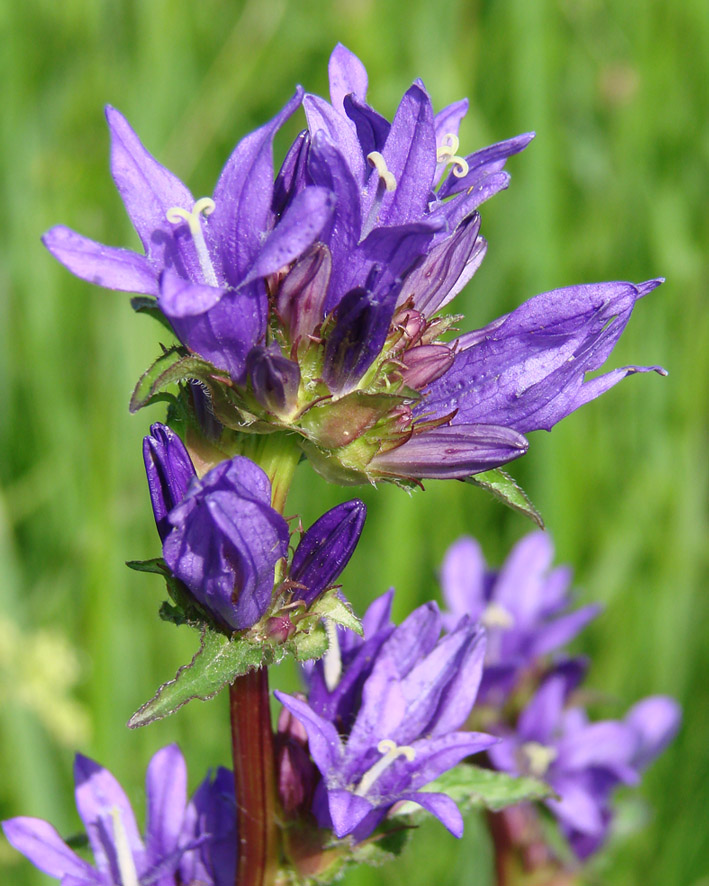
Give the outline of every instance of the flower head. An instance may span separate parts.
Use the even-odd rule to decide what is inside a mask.
[[[188,804],[186,795],[187,775],[184,759],[176,745],[170,745],[157,752],[149,764],[146,777],[147,818],[144,838],[140,833],[130,804],[123,790],[110,772],[88,758],[77,754],[74,769],[77,808],[87,833],[95,864],[91,865],[69,847],[50,824],[37,818],[19,817],[3,822],[3,829],[10,844],[42,871],[67,886],[138,886],[159,882],[161,886],[175,886],[196,879],[207,886],[228,886],[233,880],[236,861],[236,812],[232,774],[220,769],[214,781],[207,777]]]
[[[480,698],[499,701],[515,686],[523,672],[541,657],[558,649],[574,638],[599,612],[599,606],[590,605],[568,612],[568,592],[571,576],[568,566],[552,569],[553,547],[547,532],[532,532],[516,544],[500,570],[496,572],[487,568],[479,544],[471,537],[461,538],[448,549],[441,570],[441,584],[448,611],[443,614],[444,626],[451,630],[463,616],[482,621],[487,631],[487,650]]]
[[[420,789],[469,755],[488,748],[495,739],[480,733],[455,731],[463,724],[474,702],[480,678],[484,651],[484,636],[476,626],[464,619],[453,632],[440,640],[440,620],[435,604],[428,604],[415,611],[402,625],[391,631],[367,661],[355,654],[341,672],[338,682],[351,690],[353,682],[359,683],[358,698],[344,723],[337,703],[328,709],[321,699],[314,704],[283,693],[275,693],[286,709],[301,722],[308,736],[310,753],[322,777],[314,796],[313,809],[321,826],[331,827],[339,838],[351,834],[357,842],[368,836],[397,802],[409,799],[436,815],[456,837],[462,834],[462,819],[454,802],[446,795]],[[349,668],[355,668],[354,681],[350,680]]]
[[[605,839],[612,816],[610,805],[611,792],[620,784],[637,784],[641,770],[669,743],[679,727],[680,717],[679,707],[671,698],[659,697],[646,699],[631,710],[624,720],[590,722],[583,708],[566,705],[575,681],[566,673],[552,673],[544,682],[520,716],[515,731],[488,751],[494,767],[513,773],[533,775],[548,782],[559,797],[544,801],[556,817],[576,854],[583,859],[598,849]]]

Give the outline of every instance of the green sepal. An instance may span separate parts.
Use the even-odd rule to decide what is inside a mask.
[[[169,385],[190,379],[196,379],[208,384],[221,377],[225,383],[229,383],[223,372],[201,358],[191,355],[186,355],[183,348],[174,347],[167,350],[143,373],[133,392],[130,403],[130,411],[135,412],[152,402],[156,395]]]
[[[325,398],[322,403],[312,406],[302,417],[301,424],[308,438],[326,450],[338,449],[351,443],[369,430],[395,407],[409,401],[413,395],[415,400],[420,395],[407,389],[405,393],[380,393],[372,394],[358,389],[336,400]]]
[[[138,560],[126,561],[126,566],[132,570],[145,573],[158,574],[166,577],[170,574],[166,564],[163,558],[153,558],[146,560]]]
[[[442,775],[422,789],[422,791],[445,793],[455,801],[462,813],[478,809],[485,809],[496,812],[510,806],[525,802],[539,801],[554,796],[554,791],[545,783],[532,777],[516,777],[508,774],[467,764],[460,764]],[[414,816],[423,811],[416,803],[408,802],[398,810],[397,815]]]
[[[243,638],[234,639],[203,626],[199,648],[190,663],[179,668],[174,679],[163,684],[157,691],[154,697],[140,707],[128,722],[128,728],[136,728],[166,717],[174,713],[190,701],[197,699],[205,701],[214,697],[220,690],[240,676],[259,667],[274,664],[283,657],[284,647],[275,647],[262,643],[255,643]]]
[[[500,468],[497,468],[466,478],[466,482],[484,489],[489,492],[508,506],[531,519],[540,529],[544,529],[544,521],[526,493],[516,482],[512,477]]]
[[[166,317],[159,308],[155,298],[147,296],[135,296],[130,299],[131,306],[135,312],[146,314],[159,322],[163,326],[174,336],[174,331]]]
[[[321,658],[327,650],[328,646],[328,640],[327,633],[322,623],[317,623],[308,631],[299,631],[288,641],[287,646],[292,650],[294,655],[297,660],[302,661],[312,660]]]
[[[349,863],[367,864],[377,867],[400,856],[408,844],[412,833],[416,828],[411,824],[402,824],[401,819],[398,815],[384,821],[371,837],[354,847],[347,861]]]
[[[319,617],[327,618],[340,625],[353,631],[363,637],[364,633],[361,621],[353,612],[349,604],[340,598],[336,590],[332,589],[321,596],[308,612]]]

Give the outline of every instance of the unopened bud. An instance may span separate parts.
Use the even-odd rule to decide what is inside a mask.
[[[450,367],[454,358],[453,352],[446,344],[432,344],[414,347],[407,351],[401,358],[406,367],[401,373],[402,379],[407,386],[415,390],[420,390],[443,375]]]
[[[300,370],[297,364],[283,356],[277,344],[273,343],[267,348],[256,346],[249,353],[246,360],[246,369],[256,398],[262,406],[275,415],[289,415],[295,409],[300,381]]]
[[[178,435],[168,427],[160,423],[156,423],[151,426],[151,434],[145,437],[143,443],[143,455],[155,520],[161,540],[173,529],[167,520],[167,515],[184,497],[190,481],[195,475],[195,470],[188,452]]]
[[[289,332],[293,345],[315,333],[323,318],[332,263],[330,251],[323,243],[316,243],[293,267],[281,283],[276,298],[276,310],[285,327]]]

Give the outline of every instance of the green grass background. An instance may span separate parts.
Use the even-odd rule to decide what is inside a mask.
[[[467,94],[472,108],[462,130],[462,153],[523,131],[537,130],[533,146],[509,162],[513,186],[483,208],[483,230],[491,245],[483,267],[458,302],[469,329],[481,325],[539,291],[582,281],[668,277],[665,285],[639,305],[612,363],[661,363],[670,377],[635,377],[562,423],[552,434],[533,433],[529,455],[513,469],[547,519],[561,561],[574,564],[581,600],[603,602],[607,610],[577,646],[594,657],[590,683],[603,695],[599,713],[615,717],[644,693],[671,692],[685,707],[684,729],[672,748],[648,773],[630,819],[647,823],[614,843],[596,865],[595,883],[708,884],[706,821],[708,784],[707,407],[708,354],[709,7],[704,1],[560,0],[334,0],[200,1],[0,0],[0,128],[2,225],[0,263],[0,814],[49,817],[63,834],[78,829],[69,776],[74,745],[111,767],[141,809],[143,770],[154,749],[177,738],[186,752],[194,786],[208,766],[229,761],[225,700],[191,705],[169,720],[135,733],[125,729],[125,720],[193,650],[193,637],[155,619],[161,593],[158,580],[127,571],[122,561],[159,553],[142,470],[139,441],[160,409],[130,417],[126,408],[133,382],[156,354],[159,327],[131,312],[126,296],[93,288],[71,277],[43,251],[38,235],[60,221],[106,243],[137,245],[109,175],[102,105],[112,102],[126,114],[149,148],[199,194],[208,194],[233,143],[273,114],[298,81],[316,93],[326,90],[326,58],[337,39],[349,45],[369,66],[371,101],[390,117],[410,80],[421,75],[438,107]],[[364,491],[370,514],[360,548],[344,579],[358,611],[392,583],[398,588],[397,617],[438,592],[434,575],[446,546],[464,531],[477,535],[494,564],[529,527],[522,518],[460,483],[434,483],[410,497],[394,488]],[[489,854],[484,835],[473,820],[460,844],[432,823],[398,865],[347,874],[345,884],[489,883]],[[350,493],[328,487],[302,466],[288,508],[309,520]],[[49,882],[0,843],[0,882],[25,886]],[[280,140],[280,151],[300,126],[294,122]],[[86,723],[69,705],[79,702]]]

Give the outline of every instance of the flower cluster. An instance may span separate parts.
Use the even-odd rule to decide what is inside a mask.
[[[459,126],[468,104],[461,100],[435,114],[426,88],[418,80],[405,92],[391,123],[366,103],[367,75],[363,64],[340,44],[330,58],[330,102],[300,90],[271,121],[243,139],[229,158],[211,198],[194,199],[185,186],[149,154],[118,110],[108,108],[112,174],[145,250],[144,255],[99,244],[59,225],[43,238],[51,253],[78,276],[107,287],[149,295],[184,347],[177,354],[197,355],[167,380],[199,378],[209,392],[210,410],[229,430],[246,434],[276,428],[295,432],[316,469],[335,482],[354,483],[381,478],[407,482],[428,478],[463,478],[501,465],[526,453],[528,431],[546,429],[629,374],[662,368],[628,366],[585,381],[586,374],[601,367],[624,329],[636,302],[662,282],[586,284],[544,293],[482,329],[448,340],[445,335],[459,318],[439,314],[471,279],[487,251],[480,230],[479,205],[508,185],[507,160],[530,144],[531,132],[465,155],[459,154]],[[302,103],[309,125],[294,142],[274,178],[272,146],[275,133]]]
[[[74,766],[76,805],[86,831],[95,863],[94,867],[78,855],[47,822],[36,818],[18,817],[3,822],[3,829],[8,842],[44,873],[61,880],[63,886],[135,886],[152,883],[168,886],[197,883],[201,886],[233,886],[236,867],[236,813],[232,773],[222,768],[202,782],[188,803],[187,798],[187,772],[184,758],[175,744],[156,752],[148,767],[146,777],[147,822],[144,837],[140,835],[130,803],[120,785],[109,771],[88,758],[77,754]]]

